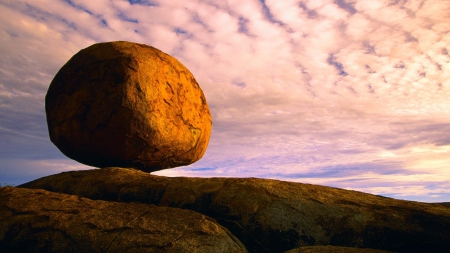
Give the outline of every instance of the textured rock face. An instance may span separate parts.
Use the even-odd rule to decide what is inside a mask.
[[[110,168],[106,169],[63,173],[36,180],[20,187],[39,188],[78,195],[89,198],[130,202],[140,202],[194,210],[214,218],[222,225],[228,228],[246,247],[251,252],[282,252],[303,246],[320,245],[330,245],[379,249],[396,252],[450,252],[450,207],[438,204],[430,204],[396,200],[363,193],[321,186],[261,179],[211,178],[169,178],[155,176],[135,170]]]
[[[51,141],[67,156],[82,163],[97,167],[106,167],[113,166],[138,168],[147,172],[190,164],[200,159],[206,150],[210,136],[212,121],[209,109],[203,93],[192,74],[176,59],[150,46],[127,42],[109,42],[96,44],[82,50],[72,57],[58,72],[51,83],[45,99],[48,127]]]
[[[171,252],[188,252],[209,253],[247,252],[242,244],[224,228],[217,224],[212,219],[191,211],[187,210],[134,203],[122,203],[102,201],[96,201],[69,195],[54,193],[42,190],[35,190],[10,187],[0,189],[0,252],[43,252],[47,253],[56,252],[100,252],[150,252],[154,253]]]

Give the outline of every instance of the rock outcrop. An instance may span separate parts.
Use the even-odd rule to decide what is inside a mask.
[[[303,246],[328,245],[379,249],[396,252],[450,252],[450,206],[397,200],[358,192],[322,186],[253,178],[169,178],[152,175],[131,169],[108,168],[99,170],[68,172],[42,178],[25,184],[19,187],[38,188],[95,199],[129,202],[139,202],[193,210],[216,219],[218,223],[229,229],[246,247],[249,252],[282,252]]]
[[[115,166],[136,168],[148,172],[190,164],[200,159],[206,151],[211,131],[212,121],[209,109],[203,93],[193,76],[179,61],[155,48],[141,44],[120,41],[95,44],[78,52],[59,70],[50,85],[45,100],[45,104],[50,139],[66,156],[84,164],[97,167],[106,167]]]
[[[8,253],[19,252],[47,253],[58,252],[73,253],[86,252],[94,253],[131,252],[149,252],[153,253],[174,252],[185,252],[212,253],[247,252],[244,246],[226,229],[216,223],[212,219],[200,214],[187,210],[135,203],[121,203],[87,199],[75,196],[50,192],[43,190],[36,190],[10,187],[0,188],[0,252]]]

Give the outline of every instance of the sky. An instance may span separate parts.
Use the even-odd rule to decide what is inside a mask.
[[[0,183],[17,185],[45,176],[65,171],[92,169],[64,156],[49,140],[44,108],[44,98],[51,80],[60,68],[78,51],[98,42],[123,40],[147,44],[175,57],[192,72],[206,96],[213,117],[213,129],[207,152],[201,160],[191,165],[152,173],[167,176],[216,177],[258,177],[331,186],[401,199],[429,202],[450,202],[450,0],[182,0],[0,0]]]

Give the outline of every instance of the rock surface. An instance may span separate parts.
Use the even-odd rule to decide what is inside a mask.
[[[135,203],[121,203],[87,199],[75,196],[50,192],[43,190],[36,190],[9,187],[0,189],[0,252],[43,252],[47,253],[56,252],[103,252],[150,252],[154,253],[171,252],[196,252],[200,253],[233,252],[247,252],[243,245],[225,229],[206,216],[187,210]]]
[[[61,68],[52,81],[45,97],[47,121],[51,141],[68,157],[87,165],[98,167],[114,166],[136,168],[148,172],[190,164],[200,159],[205,152],[209,141],[212,124],[211,115],[204,95],[190,71],[174,58],[150,46],[120,41],[95,44],[78,52]]]
[[[310,246],[306,247],[302,247],[284,252],[287,253],[389,253],[390,251],[379,250],[364,248],[352,248],[348,247],[330,246]]]
[[[109,168],[98,170],[67,172],[42,178],[23,185],[20,187],[39,188],[91,198],[128,202],[139,202],[194,210],[214,218],[222,225],[230,230],[246,247],[249,252],[282,252],[303,246],[328,245],[379,249],[396,252],[450,252],[450,207],[442,205],[397,200],[358,192],[322,186],[253,178],[240,179],[236,178],[169,178],[152,175],[131,169]]]

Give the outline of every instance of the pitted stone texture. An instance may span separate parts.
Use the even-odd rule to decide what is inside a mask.
[[[170,252],[223,253],[247,253],[245,247],[226,229],[216,223],[213,219],[195,212],[188,210],[135,203],[121,203],[87,199],[76,196],[56,193],[40,190],[34,190],[11,187],[5,188],[0,187],[0,252],[45,253],[59,252],[72,253],[84,252],[101,253],[125,252],[160,253]]]
[[[209,141],[212,124],[211,115],[204,94],[192,74],[176,59],[150,46],[120,41],[95,44],[75,54],[59,71],[51,83],[46,96],[46,110],[50,139],[66,156],[84,164],[101,168],[113,166],[136,168],[148,172],[190,164],[200,159],[205,152]]]

